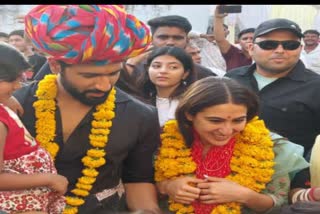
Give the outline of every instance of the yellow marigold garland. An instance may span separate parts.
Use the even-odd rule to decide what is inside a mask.
[[[104,149],[107,143],[110,130],[111,125],[112,127],[112,120],[115,116],[114,110],[115,106],[115,97],[116,91],[113,87],[106,101],[96,107],[96,111],[93,113],[94,119],[92,122],[91,132],[89,136],[90,144],[92,147],[87,152],[86,156],[81,159],[85,167],[82,172],[83,176],[79,178],[75,188],[71,191],[76,197],[66,196],[66,207],[64,210],[63,214],[74,214],[78,213],[78,207],[85,203],[84,199],[89,193],[99,173],[96,169],[100,167],[106,163],[105,156],[106,154]],[[34,104],[36,120],[36,138],[44,149],[45,147],[54,160],[59,150],[59,145],[54,141],[55,137],[56,127],[55,115],[56,107],[55,99],[57,94],[56,75],[46,75],[44,79],[40,81],[36,92],[36,96],[38,99]]]
[[[249,188],[257,192],[261,192],[271,180],[273,173],[274,160],[273,143],[269,134],[269,130],[265,126],[264,122],[256,117],[248,123],[243,131],[236,136],[236,141],[230,165],[231,169],[231,173],[225,178]],[[194,173],[197,167],[191,156],[191,149],[186,146],[183,137],[179,131],[178,125],[176,120],[169,120],[164,126],[164,131],[161,135],[162,144],[155,162],[155,180],[158,182],[168,179],[170,179],[185,175],[189,175]],[[212,214],[241,214],[241,204],[233,202],[218,205],[212,210]],[[193,205],[185,205],[175,202],[169,198],[169,210],[181,214],[194,213]]]

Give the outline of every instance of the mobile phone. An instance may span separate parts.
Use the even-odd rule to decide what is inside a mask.
[[[242,6],[240,5],[221,5],[219,9],[219,13],[223,14],[224,13],[241,13],[242,11]]]

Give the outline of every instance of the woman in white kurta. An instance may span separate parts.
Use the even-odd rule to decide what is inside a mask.
[[[195,79],[195,74],[193,68],[193,62],[191,56],[186,53],[183,49],[175,47],[167,47],[156,48],[149,56],[147,60],[147,67],[145,73],[143,73],[139,84],[146,99],[151,101],[158,109],[159,123],[162,128],[163,124],[167,121],[175,118],[175,110],[179,101],[179,97]]]

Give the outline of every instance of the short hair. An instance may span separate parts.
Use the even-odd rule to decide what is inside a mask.
[[[317,30],[311,29],[305,31],[304,30],[303,35],[308,34],[317,34],[315,35],[320,36],[320,34]]]
[[[0,37],[4,37],[8,38],[10,36],[8,34],[4,32],[0,32]]]
[[[256,94],[244,86],[239,83],[235,80],[225,77],[206,77],[195,82],[188,88],[180,98],[178,106],[176,110],[175,117],[178,122],[180,130],[188,146],[190,146],[193,140],[192,127],[192,122],[187,119],[186,114],[190,115],[195,116],[206,108],[222,104],[225,104],[230,102],[237,105],[242,105],[247,107],[247,121],[249,121],[255,117],[258,114],[259,104],[258,98]]]
[[[254,33],[255,32],[255,28],[247,28],[242,30],[241,30],[238,35],[238,39],[240,39],[242,35],[246,34],[247,33]]]
[[[151,99],[155,98],[156,92],[156,87],[151,81],[148,74],[148,70],[152,62],[156,57],[168,55],[173,57],[180,61],[184,68],[184,71],[189,73],[185,80],[185,84],[181,84],[171,93],[170,98],[174,98],[180,96],[186,89],[190,85],[196,80],[196,74],[195,74],[193,61],[191,57],[184,49],[173,46],[167,46],[163,47],[155,48],[148,57],[145,71],[140,74],[138,82],[139,87],[143,93],[144,99]]]
[[[31,67],[24,55],[18,50],[14,47],[4,42],[0,42],[0,80],[4,81],[9,82],[15,81],[22,73],[22,72]]]
[[[22,37],[23,39],[24,37],[24,30],[14,30],[9,33],[9,37],[14,36],[12,35],[17,35]]]
[[[191,23],[189,22],[187,18],[177,15],[170,15],[166,16],[162,16],[151,19],[147,22],[151,29],[152,35],[157,29],[157,28],[165,26],[174,27],[176,27],[184,30],[186,33],[187,34],[191,31],[192,27]]]

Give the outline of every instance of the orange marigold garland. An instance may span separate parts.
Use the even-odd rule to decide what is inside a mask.
[[[235,137],[236,141],[230,165],[231,169],[231,173],[225,178],[258,192],[260,192],[266,188],[266,184],[271,181],[272,176],[274,172],[273,168],[274,164],[274,160],[273,143],[271,139],[269,130],[265,126],[264,122],[256,117],[246,125],[244,130]],[[163,133],[161,136],[162,143],[157,157],[155,163],[155,180],[158,182],[168,179],[172,179],[181,176],[193,174],[197,167],[191,156],[191,150],[187,147],[181,134],[176,120],[170,120],[165,124]],[[218,205],[212,210],[211,214],[241,214],[241,204],[233,202]],[[176,203],[171,199],[169,199],[169,210],[181,214],[194,213],[193,205],[187,205]]]
[[[112,120],[115,116],[114,110],[115,108],[115,97],[116,91],[113,87],[106,101],[100,105],[96,106],[96,110],[93,114],[94,118],[89,138],[91,147],[87,152],[86,156],[81,159],[85,167],[82,171],[82,177],[79,178],[75,188],[71,192],[76,196],[66,196],[66,207],[63,214],[74,214],[78,213],[78,207],[85,203],[84,198],[89,195],[89,193],[99,173],[97,169],[106,163],[105,156],[106,154],[104,149],[108,141],[108,137],[112,124]],[[56,127],[55,114],[56,106],[55,99],[57,94],[56,75],[46,75],[44,79],[40,81],[36,92],[36,96],[38,99],[33,105],[35,109],[36,123],[36,138],[40,145],[49,152],[54,160],[59,150],[59,145],[54,141],[55,137]]]

